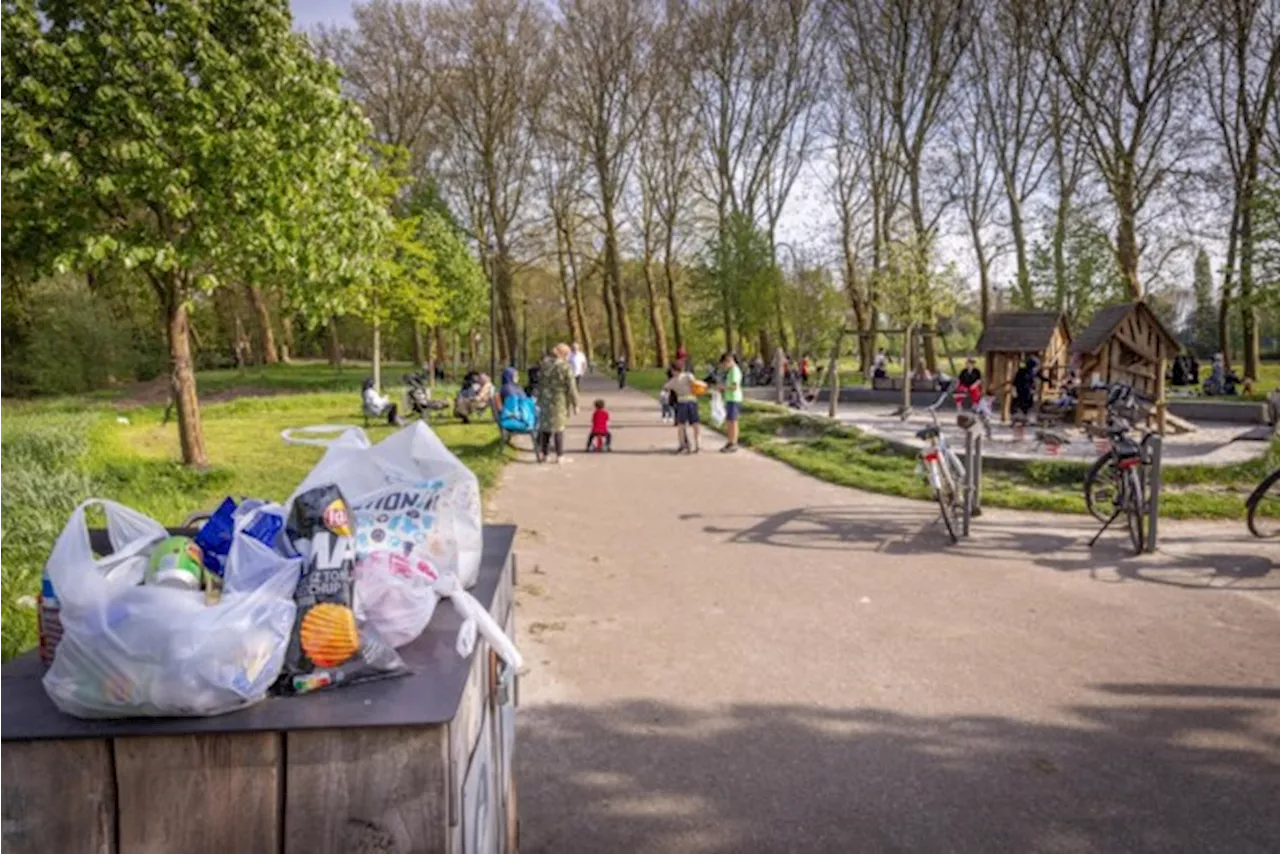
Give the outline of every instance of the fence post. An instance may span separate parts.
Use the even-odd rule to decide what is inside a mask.
[[[837,409],[839,394],[839,373],[838,366],[839,354],[843,336],[843,329],[838,335],[832,353],[828,368],[830,377],[828,417],[834,420],[837,416]]]
[[[1153,554],[1157,549],[1159,502],[1162,485],[1162,438],[1158,433],[1149,435],[1147,442],[1150,452],[1148,469],[1150,473],[1147,486],[1148,500],[1148,533],[1145,551]]]

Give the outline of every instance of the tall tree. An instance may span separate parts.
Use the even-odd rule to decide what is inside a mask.
[[[557,28],[557,108],[566,120],[564,130],[583,141],[596,181],[596,196],[604,234],[604,286],[617,322],[622,354],[629,364],[635,364],[635,348],[625,292],[622,286],[619,228],[620,203],[635,155],[635,141],[643,129],[655,89],[648,81],[656,23],[656,13],[650,0],[562,0],[560,7],[562,19]]]
[[[1202,246],[1197,251],[1194,263],[1193,287],[1194,306],[1190,315],[1185,340],[1201,357],[1208,357],[1220,351],[1217,324],[1217,308],[1214,298],[1214,288],[1210,257]]]
[[[1016,285],[1024,305],[1032,304],[1027,205],[1038,191],[1051,160],[1043,155],[1050,144],[1050,126],[1043,113],[1053,81],[1051,65],[1036,45],[1036,22],[1031,5],[1025,0],[999,0],[981,9],[982,19],[973,43],[974,69],[973,85],[977,93],[976,103],[971,105],[1000,179],[1016,263]]]
[[[183,461],[207,465],[191,354],[188,306],[196,293],[260,270],[289,271],[298,281],[343,280],[363,274],[371,260],[364,247],[378,242],[387,222],[365,193],[372,170],[363,154],[364,125],[356,110],[340,98],[337,77],[292,30],[285,0],[177,0],[157,5],[88,0],[72,5],[52,0],[26,0],[4,4],[3,185],[5,210],[12,204],[22,217],[6,221],[4,241],[28,246],[33,234],[57,250],[54,269],[86,269],[109,262],[139,271],[160,303],[167,336]]]
[[[749,0],[713,0],[696,7],[691,22],[694,41],[688,53],[694,58],[693,83],[700,96],[698,110],[707,152],[705,163],[719,230],[727,228],[730,215],[739,213],[764,224],[772,252],[776,254],[776,229],[788,197],[809,154],[814,126],[812,110],[823,75],[823,18],[819,5],[811,0],[782,0],[762,4]],[[781,337],[780,304],[774,306],[777,333]]]
[[[1210,7],[1214,43],[1203,55],[1208,99],[1231,179],[1231,216],[1218,326],[1225,358],[1229,359],[1227,340],[1228,312],[1233,297],[1232,276],[1238,278],[1245,376],[1257,380],[1260,361],[1260,351],[1255,294],[1254,267],[1256,247],[1255,222],[1257,190],[1269,116],[1276,111],[1277,87],[1280,83],[1280,6],[1266,0],[1232,0]]]
[[[905,201],[915,247],[932,247],[945,199],[927,199],[927,158],[950,104],[952,80],[972,38],[975,27],[974,4],[969,0],[846,0],[838,5],[841,17],[854,38],[850,60],[884,105],[888,126],[894,136],[906,188]],[[926,356],[931,367],[937,365],[932,336],[926,338]],[[928,261],[928,251],[907,253],[921,263]],[[925,268],[917,272],[918,280],[927,280],[931,272]]]
[[[1043,44],[1071,96],[1091,159],[1104,183],[1116,210],[1115,252],[1131,298],[1138,299],[1144,294],[1139,272],[1141,249],[1139,234],[1140,219],[1155,193],[1176,177],[1177,171],[1194,151],[1191,137],[1195,104],[1187,92],[1188,80],[1204,43],[1207,0],[1036,0]]]
[[[449,173],[460,186],[462,194],[471,196],[472,230],[480,241],[495,288],[499,354],[509,360],[519,348],[514,289],[515,244],[528,190],[536,148],[535,132],[549,87],[549,27],[540,5],[528,0],[453,0],[435,10],[431,18],[443,57],[437,80],[440,108],[447,120],[454,155]]]

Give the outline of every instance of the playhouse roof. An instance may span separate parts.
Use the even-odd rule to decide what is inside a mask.
[[[1069,338],[1062,315],[1051,311],[1017,311],[990,314],[977,345],[978,352],[992,352],[1040,353],[1047,349],[1059,324],[1063,324],[1064,332]]]
[[[1092,354],[1100,350],[1115,333],[1120,326],[1133,311],[1139,311],[1153,323],[1158,331],[1170,342],[1176,346],[1178,340],[1163,324],[1156,313],[1142,301],[1137,301],[1106,306],[1098,310],[1086,328],[1080,332],[1073,345],[1073,350],[1081,353]]]

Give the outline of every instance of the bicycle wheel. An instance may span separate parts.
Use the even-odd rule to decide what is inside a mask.
[[[941,471],[935,471],[933,480],[940,485],[935,490],[935,497],[940,507],[942,519],[952,543],[958,543],[958,530],[956,491]],[[930,466],[939,467],[939,463],[933,462]]]
[[[1135,551],[1135,555],[1140,555],[1144,552],[1146,529],[1145,506],[1140,480],[1135,470],[1131,470],[1125,488],[1124,502],[1128,532]]]
[[[1086,475],[1084,483],[1084,496],[1089,513],[1100,522],[1106,522],[1114,513],[1121,496],[1121,488],[1122,472],[1115,464],[1114,456],[1109,453],[1101,456],[1094,462]]]
[[[1280,536],[1280,469],[1277,469],[1262,481],[1246,501],[1248,528],[1253,535],[1260,538],[1272,538]]]

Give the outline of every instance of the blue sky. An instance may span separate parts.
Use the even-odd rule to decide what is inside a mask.
[[[350,21],[352,0],[290,0],[290,6],[294,19],[295,28],[299,30],[309,30],[318,24],[342,24]]]

